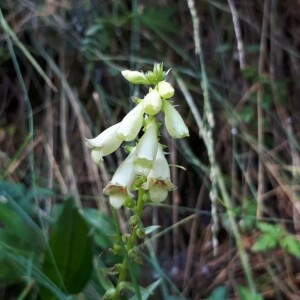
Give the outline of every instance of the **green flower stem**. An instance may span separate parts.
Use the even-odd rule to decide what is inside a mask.
[[[118,287],[120,283],[126,280],[128,265],[129,258],[128,255],[129,251],[134,248],[137,238],[137,229],[138,231],[139,227],[137,224],[133,229],[132,233],[128,242],[124,247],[127,253],[124,256],[122,263],[121,270],[120,270],[116,289],[117,291],[115,298],[116,300],[119,299],[119,291]],[[139,223],[141,216],[144,204],[143,198],[145,191],[141,188],[139,188],[138,193],[138,197],[137,204],[134,211],[134,217],[135,215]],[[138,290],[138,294],[140,294],[139,292]]]

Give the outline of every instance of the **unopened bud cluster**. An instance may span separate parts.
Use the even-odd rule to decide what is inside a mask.
[[[143,99],[138,99],[138,104],[125,116],[121,122],[110,127],[93,139],[87,139],[86,143],[87,147],[91,149],[91,154],[94,161],[98,164],[103,160],[103,156],[109,155],[119,148],[124,141],[136,141],[135,146],[131,150],[128,156],[117,169],[111,180],[104,189],[104,193],[109,196],[110,204],[115,208],[120,208],[128,199],[133,198],[133,189],[135,181],[142,177],[146,178],[140,188],[148,192],[151,201],[156,202],[161,202],[165,200],[169,191],[173,190],[175,187],[171,181],[169,165],[164,154],[163,148],[159,141],[159,124],[156,117],[161,111],[164,113],[164,122],[167,130],[171,137],[176,138],[182,138],[189,135],[188,129],[179,113],[174,107],[170,99],[174,94],[174,89],[171,84],[165,81],[166,74],[163,70],[162,64],[154,64],[154,70],[146,73],[135,71],[126,70],[121,73],[126,80],[133,84],[141,84],[149,86],[149,90]],[[136,140],[142,129],[143,134],[140,139]]]

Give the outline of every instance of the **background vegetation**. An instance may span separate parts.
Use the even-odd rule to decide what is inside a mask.
[[[143,213],[144,226],[157,225],[161,227],[151,227],[148,242],[140,246],[143,265],[133,265],[130,271],[133,291],[139,289],[144,299],[154,290],[154,299],[255,299],[249,292],[256,290],[256,299],[300,299],[300,255],[299,142],[299,86],[300,1],[265,0],[261,1],[182,0],[130,1],[64,0],[1,0],[0,5],[0,96],[0,299],[66,299],[69,294],[75,299],[99,299],[111,285],[113,270],[106,269],[121,259],[109,251],[118,233],[107,202],[101,191],[126,153],[122,151],[107,157],[99,169],[92,162],[84,141],[120,120],[132,106],[130,95],[139,95],[143,88],[129,86],[119,73],[124,69],[149,71],[155,62],[163,62],[166,69],[173,68],[168,78],[177,90],[174,99],[190,130],[190,138],[173,143],[163,134],[162,141],[169,146],[169,160],[172,165],[180,165],[187,169],[172,168],[173,181],[178,187],[161,207],[149,206]],[[123,230],[127,230],[128,211],[120,211],[118,217]],[[246,251],[250,264],[240,259]],[[214,114],[214,128],[211,118]]]

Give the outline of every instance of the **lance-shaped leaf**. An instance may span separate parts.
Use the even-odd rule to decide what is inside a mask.
[[[89,229],[85,220],[74,205],[73,201],[70,197],[65,203],[62,212],[57,221],[50,236],[49,245],[45,252],[45,256],[43,264],[43,273],[64,291],[69,294],[74,294],[79,292],[83,289],[90,277],[92,269],[92,263],[93,253],[92,240],[89,234]]]

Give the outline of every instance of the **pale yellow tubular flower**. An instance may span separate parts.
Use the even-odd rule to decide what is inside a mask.
[[[156,157],[158,148],[158,141],[157,132],[158,128],[155,118],[146,125],[145,132],[141,138],[138,142],[136,149],[136,157],[134,161],[136,168],[137,173],[140,175],[147,176],[154,161]]]
[[[143,121],[144,108],[143,107],[142,102],[141,102],[126,115],[120,123],[120,125],[117,130],[117,136],[121,139],[126,141],[130,141],[135,139],[141,129]]]
[[[148,81],[146,77],[142,72],[128,70],[124,70],[121,72],[124,78],[129,82],[133,84],[148,84]]]
[[[149,114],[150,115],[154,115],[161,111],[162,104],[162,100],[160,95],[157,90],[153,89],[145,96],[143,101],[142,101],[144,108],[145,113]]]
[[[123,140],[118,137],[117,134],[117,130],[120,124],[121,123],[118,123],[108,128],[96,137],[91,139],[86,139],[86,146],[91,149],[92,149],[91,154],[91,155],[93,159],[97,164],[104,160],[103,159],[102,157],[108,155],[112,153],[118,148],[119,148]]]
[[[113,176],[111,180],[103,190],[104,194],[109,195],[109,201],[112,206],[117,209],[121,207],[125,201],[126,197],[131,197],[133,196],[130,191],[136,175],[135,170],[134,164],[135,152],[136,148],[133,148],[128,156],[119,166]]]
[[[168,194],[168,192],[173,190],[177,187],[171,182],[170,175],[170,169],[167,161],[164,155],[163,150],[161,145],[159,143],[158,148],[157,155],[149,174],[147,177],[147,182],[143,184],[143,188],[149,191],[151,201],[156,202],[161,202],[165,200]]]
[[[170,136],[174,138],[181,138],[189,136],[189,131],[186,125],[181,116],[178,112],[173,106],[173,105],[166,100],[164,100],[163,103],[163,110],[165,114],[165,125]]]

